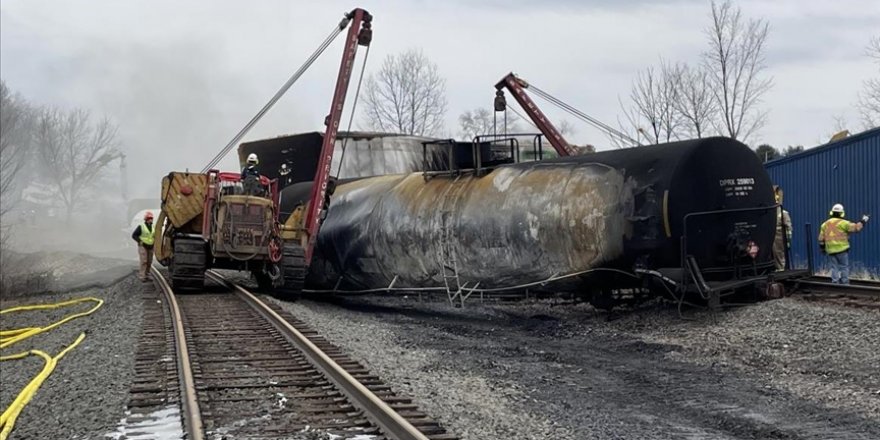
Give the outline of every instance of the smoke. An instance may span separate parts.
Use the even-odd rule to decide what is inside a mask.
[[[2,57],[0,74],[13,89],[34,104],[87,109],[96,117],[107,116],[119,126],[119,148],[127,157],[124,171],[115,162],[108,167],[86,203],[76,212],[71,224],[64,224],[53,210],[21,212],[12,246],[24,251],[61,249],[99,252],[128,245],[130,200],[153,198],[156,203],[141,202],[137,209],[158,208],[161,180],[169,171],[200,170],[228,141],[247,122],[302,61],[304,54],[290,53],[289,28],[250,23],[246,27],[251,31],[262,27],[266,34],[257,37],[227,21],[238,19],[234,14],[224,14],[223,20],[210,16],[211,4],[158,7],[151,3],[121,6],[113,2],[92,8],[101,18],[85,12],[83,5],[3,2],[0,18]],[[244,139],[249,140],[320,128],[332,91],[332,81],[320,81],[328,84],[309,88],[299,82]],[[304,111],[297,98],[314,94],[326,95],[326,107]],[[320,71],[335,68],[336,55],[309,74],[310,80],[333,77]],[[232,153],[220,164],[223,169],[238,170],[237,158]],[[246,47],[244,41],[275,41],[276,46]],[[181,16],[166,16],[169,11],[181,12]],[[279,10],[268,8],[258,16]],[[316,42],[320,41],[320,33],[314,33]],[[123,191],[129,200],[122,200]]]
[[[156,46],[139,45],[121,46],[107,46],[80,54],[86,68],[79,79],[87,80],[101,76],[102,61],[112,59],[125,61],[111,70],[106,81],[98,83],[89,92],[99,105],[119,123],[122,149],[129,159],[128,186],[132,198],[158,196],[160,178],[172,170],[199,170],[240,128],[261,105],[260,100],[266,93],[258,87],[254,87],[247,76],[232,71],[215,68],[214,61],[223,55],[211,44],[189,41]],[[248,136],[274,136],[288,131],[309,128],[305,123],[298,126],[295,109],[289,103],[279,106],[273,116],[268,117]],[[232,154],[220,165],[227,169],[238,169],[237,159]]]
[[[100,21],[82,5],[53,4],[51,8],[41,2],[4,3],[3,8],[3,76],[12,88],[38,104],[84,107],[99,115],[104,113],[120,126],[121,149],[128,157],[128,193],[132,198],[157,197],[161,177],[173,170],[200,170],[257,111],[313,49],[309,35],[317,45],[324,31],[311,31],[311,23],[300,23],[303,40],[292,41],[292,20],[278,17],[279,11],[290,11],[291,6],[283,2],[255,7],[207,2],[184,4],[98,2],[86,7],[100,15]],[[333,86],[325,72],[335,70],[338,57],[333,49],[269,113],[245,139],[249,140],[322,128],[323,113],[327,111]],[[298,105],[303,101],[315,102],[314,95],[324,95],[324,102],[319,111]],[[237,159],[231,154],[220,166],[237,170]],[[335,19],[326,22],[325,31],[335,25]],[[240,22],[241,15],[254,21]]]

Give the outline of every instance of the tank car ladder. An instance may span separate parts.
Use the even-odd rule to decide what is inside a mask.
[[[461,297],[462,291],[461,281],[459,276],[457,259],[451,241],[453,234],[451,223],[451,211],[441,211],[441,218],[442,226],[440,232],[440,242],[438,248],[438,258],[441,268],[441,272],[448,299],[451,305],[455,306],[455,300]],[[462,304],[463,306],[463,299],[461,299]]]
[[[457,307],[463,307],[466,299],[470,296],[470,292],[466,294],[465,290],[467,283],[462,284],[461,282],[456,254],[452,244],[454,239],[453,210],[450,204],[454,203],[451,196],[454,185],[459,180],[460,174],[454,180],[443,196],[440,203],[441,219],[441,224],[439,242],[437,248],[437,255],[445,288],[450,305]]]

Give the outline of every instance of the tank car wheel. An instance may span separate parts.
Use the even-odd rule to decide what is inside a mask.
[[[201,239],[183,238],[174,239],[173,246],[173,252],[169,267],[171,275],[171,279],[172,289],[179,290],[194,289],[196,290],[204,288],[204,279],[206,267],[205,243]]]
[[[289,299],[293,300],[297,299],[301,296],[307,271],[307,267],[305,264],[305,252],[303,248],[297,244],[286,244],[283,249],[283,253],[281,262],[282,268],[282,284],[278,291],[284,299]]]

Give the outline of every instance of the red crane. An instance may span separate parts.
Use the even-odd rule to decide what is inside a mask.
[[[339,26],[343,29],[349,19],[351,25],[348,31],[339,72],[330,111],[325,120],[326,129],[324,135],[314,182],[310,195],[308,208],[306,212],[304,224],[306,228],[305,261],[306,267],[310,263],[318,230],[321,222],[320,213],[325,207],[329,179],[334,148],[345,99],[352,72],[358,46],[369,46],[372,35],[371,23],[372,17],[368,12],[360,8],[356,8],[346,15],[346,19]]]
[[[495,111],[504,111],[506,108],[506,102],[502,88],[509,90],[513,96],[533,122],[548,140],[557,152],[559,156],[568,156],[577,155],[577,151],[565,140],[559,130],[555,127],[532,99],[527,95],[526,90],[529,86],[528,82],[518,77],[513,73],[509,73],[500,80],[496,85]]]

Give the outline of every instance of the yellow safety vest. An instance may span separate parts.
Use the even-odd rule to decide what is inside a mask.
[[[152,246],[154,243],[154,232],[155,226],[151,229],[147,227],[146,223],[142,223],[140,227],[141,233],[139,238],[141,243],[148,246]]]
[[[847,251],[850,247],[848,237],[852,227],[852,223],[842,218],[831,218],[823,223],[820,228],[819,242],[825,244],[825,252],[828,254],[835,254]]]

